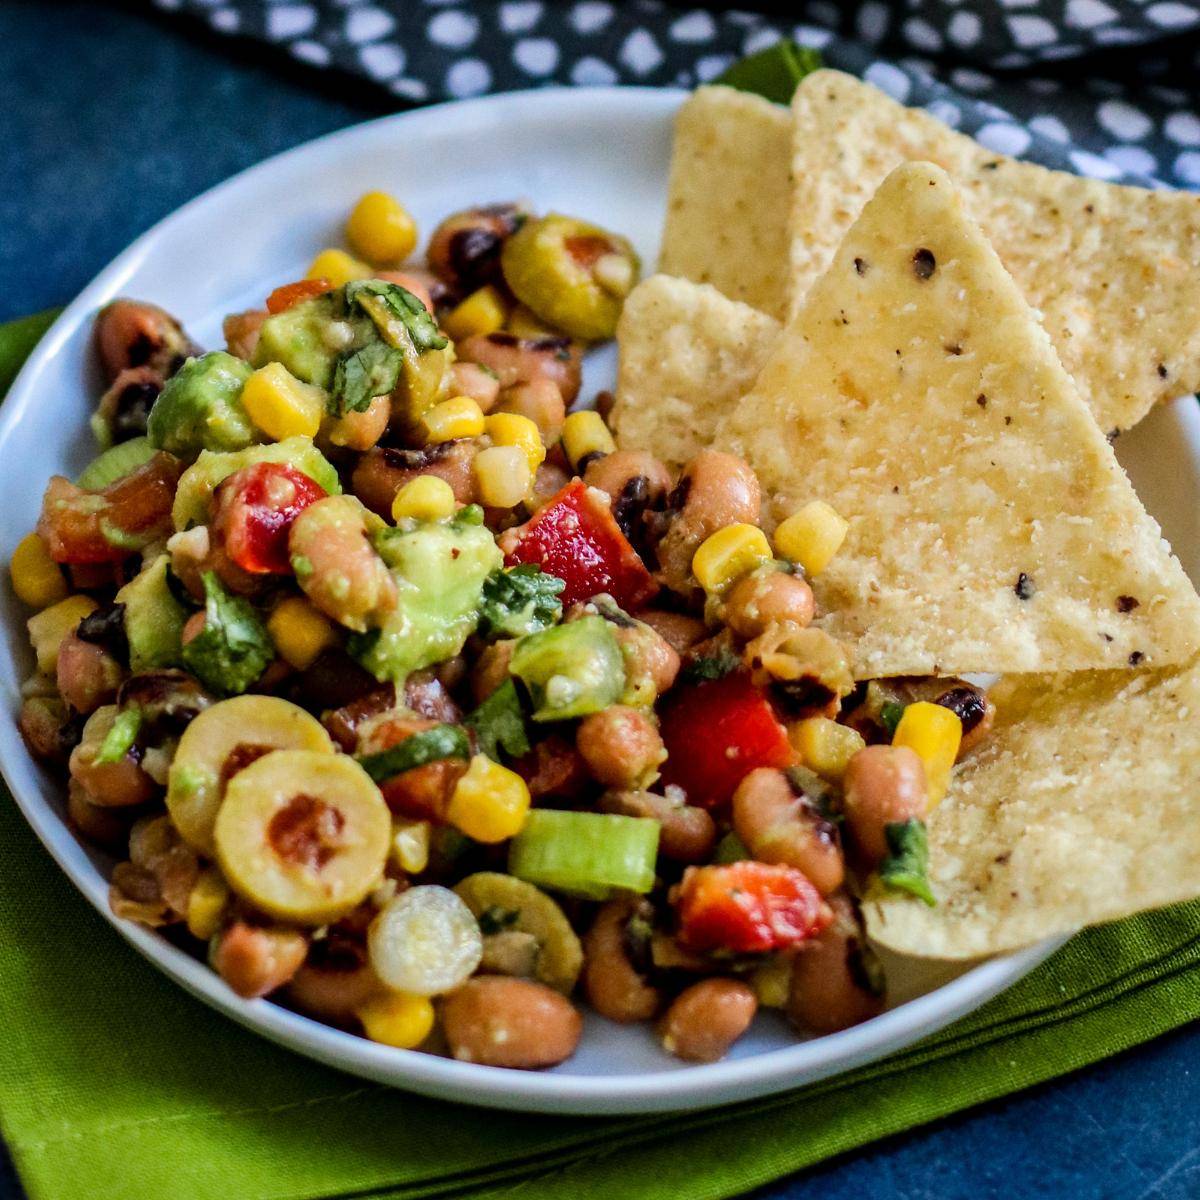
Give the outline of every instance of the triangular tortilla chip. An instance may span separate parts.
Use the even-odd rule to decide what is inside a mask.
[[[885,675],[1068,670],[1179,663],[1200,646],[1200,600],[1136,495],[1038,323],[943,171],[930,164],[909,163],[892,172],[855,223],[797,319],[782,332],[755,386],[719,430],[714,443],[742,454],[758,473],[775,522],[813,498],[828,502],[851,523],[845,545],[813,583],[825,630],[848,643],[858,679]]]
[[[790,287],[787,257],[787,227],[790,204],[791,117],[787,109],[750,94],[721,86],[700,87],[681,107],[676,119],[670,174],[668,204],[659,263],[660,272],[714,284],[724,294],[780,318],[785,314]]]
[[[613,430],[622,448],[647,450],[677,469],[710,443],[717,425],[753,383],[781,326],[771,316],[726,297],[712,286],[657,274],[643,282],[627,297],[617,332],[619,355],[616,401],[612,415]]]
[[[904,160],[932,161],[943,167],[964,191],[966,204],[1035,310],[1104,431],[1132,427],[1157,402],[1200,389],[1200,196],[1120,186],[1051,170],[996,154],[923,112],[905,108],[874,87],[839,72],[825,70],[809,75],[798,87],[793,104],[795,118],[792,208],[793,313],[799,310],[808,289],[826,269],[841,238],[885,176]]]
[[[1026,676],[999,684],[997,721],[987,741],[958,768],[947,796],[928,818],[931,884],[938,903],[935,908],[893,892],[864,905],[870,935],[899,952],[933,958],[971,958],[1014,949],[1053,935],[1197,896],[1200,884],[1200,663],[1164,672],[1087,672],[1058,677]]]

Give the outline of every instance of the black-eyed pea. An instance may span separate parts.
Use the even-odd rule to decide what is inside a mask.
[[[497,975],[475,977],[447,996],[441,1006],[442,1027],[451,1056],[459,1060],[483,1065],[523,1069],[536,1069],[552,1066],[565,1060],[576,1050],[582,1030],[582,1017],[576,1008],[560,993],[544,985],[524,979]]]
[[[658,852],[672,861],[694,864],[708,861],[716,841],[716,825],[708,811],[697,806],[687,804],[680,795],[662,795],[642,790],[607,791],[601,798],[598,807],[604,812],[658,820],[661,828]]]
[[[815,605],[812,590],[803,578],[769,566],[746,575],[736,582],[726,595],[723,615],[726,624],[743,638],[752,639],[760,635],[772,624],[790,623],[803,627],[808,626],[814,617]]]
[[[211,964],[233,991],[245,998],[265,996],[289,982],[300,968],[308,951],[308,940],[299,932],[288,928],[257,926],[244,921],[235,921],[217,936],[211,952]]]
[[[615,705],[583,718],[576,732],[576,747],[595,778],[610,788],[633,788],[645,786],[657,777],[659,767],[667,755],[656,724],[644,710],[621,705]]]
[[[691,985],[675,999],[660,1021],[659,1032],[664,1049],[678,1058],[693,1062],[715,1062],[724,1057],[753,1021],[758,1005],[754,991],[744,983],[730,979],[710,978]]]
[[[633,919],[646,920],[648,907],[636,897],[624,896],[609,901],[601,907],[583,940],[584,958],[584,987],[589,1002],[600,1015],[617,1022],[628,1023],[648,1020],[656,1014],[662,1002],[661,992],[649,983],[629,957],[627,932]]]

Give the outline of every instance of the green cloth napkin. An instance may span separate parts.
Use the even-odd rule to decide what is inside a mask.
[[[26,826],[7,792],[0,786],[0,1117],[0,1127],[31,1200],[314,1200],[328,1196],[370,1200],[455,1196],[487,1200],[551,1200],[565,1196],[619,1197],[623,1200],[715,1200],[747,1190],[839,1153],[1076,1069],[1173,1029],[1200,1015],[1200,902],[1184,905],[1084,932],[1014,988],[956,1025],[890,1059],[797,1092],[709,1112],[630,1119],[586,1119],[489,1112],[425,1099],[344,1076],[261,1040],[189,997],[131,950],[79,896]],[[0,327],[0,392],[51,317],[42,315]]]

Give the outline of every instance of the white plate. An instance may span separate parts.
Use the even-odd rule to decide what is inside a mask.
[[[320,139],[255,167],[190,203],[146,234],[104,270],[56,322],[19,377],[0,413],[0,552],[5,558],[37,519],[44,482],[54,471],[73,475],[93,453],[86,423],[100,389],[89,351],[90,320],[99,305],[120,294],[156,301],[180,317],[202,344],[220,345],[220,314],[259,303],[270,286],[298,277],[317,248],[338,242],[340,226],[352,201],[366,188],[383,187],[403,197],[426,232],[446,213],[477,202],[527,196],[542,210],[555,208],[603,223],[632,237],[647,263],[653,263],[664,202],[672,117],[683,93],[633,88],[617,90],[542,90],[459,103],[379,120]],[[11,719],[0,719],[0,768],[30,825],[78,888],[133,946],[194,995],[251,1029],[303,1054],[364,1077],[436,1096],[497,1107],[564,1113],[615,1114],[704,1107],[776,1092],[842,1072],[907,1045],[971,1011],[1027,973],[1061,943],[1057,939],[959,974],[901,963],[896,1007],[872,1021],[839,1034],[804,1042],[773,1016],[762,1017],[727,1062],[687,1067],[661,1053],[648,1028],[622,1028],[589,1015],[581,1049],[569,1063],[538,1075],[481,1067],[376,1045],[261,1001],[241,1001],[208,968],[143,927],[113,919],[108,909],[105,859],[81,847],[62,824],[63,788],[30,761]],[[1200,416],[1193,402],[1161,409],[1119,444],[1122,456],[1190,571],[1200,560]],[[0,680],[6,709],[17,712],[20,682],[31,670],[22,608],[5,585]],[[590,388],[611,382],[612,355],[589,363]]]

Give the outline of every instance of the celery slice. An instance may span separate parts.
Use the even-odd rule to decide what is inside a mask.
[[[146,437],[138,437],[115,445],[104,451],[89,463],[78,478],[78,486],[87,490],[99,490],[132,473],[151,459],[156,452]]]
[[[510,874],[534,884],[587,899],[604,900],[615,890],[622,889],[644,894],[653,888],[660,827],[658,820],[610,814],[537,809],[531,811],[524,828],[511,843],[508,864]]]

